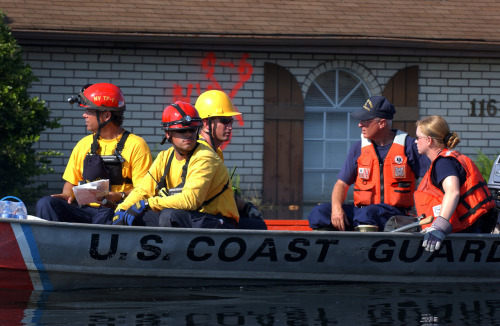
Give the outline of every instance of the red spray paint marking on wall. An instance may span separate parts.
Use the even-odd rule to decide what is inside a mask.
[[[244,53],[236,65],[235,62],[218,60],[213,52],[209,52],[201,62],[202,70],[206,72],[205,76],[209,82],[205,90],[202,91],[199,83],[194,84],[190,83],[186,85],[186,90],[181,84],[174,84],[173,95],[173,102],[178,101],[182,101],[194,104],[198,96],[205,91],[215,89],[225,91],[222,88],[215,75],[215,70],[217,66],[223,67],[227,67],[234,69],[238,72],[238,82],[227,92],[229,97],[233,99],[246,82],[250,79],[253,72],[253,66],[246,61],[250,54]],[[234,118],[236,118],[240,126],[244,126],[244,120],[241,114]],[[224,144],[220,147],[225,148],[230,141]]]

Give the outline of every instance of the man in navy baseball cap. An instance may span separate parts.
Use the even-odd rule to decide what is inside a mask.
[[[392,120],[394,115],[396,111],[393,104],[388,101],[385,97],[381,96],[371,96],[366,102],[361,109],[351,113],[351,116],[358,120],[363,121],[375,118],[381,118],[385,119]]]
[[[371,96],[361,108],[350,115],[357,120],[361,133],[361,139],[352,145],[343,167],[338,174],[338,179],[333,189],[331,202],[327,202],[314,207],[308,217],[310,228],[320,230],[335,230],[340,231],[353,230],[360,225],[372,225],[378,227],[378,231],[383,231],[388,219],[395,215],[406,215],[414,205],[413,196],[416,178],[425,174],[431,162],[425,156],[419,154],[414,138],[401,131],[392,128],[392,120],[395,113],[394,105],[382,96]],[[354,204],[345,202],[350,185],[354,185]]]

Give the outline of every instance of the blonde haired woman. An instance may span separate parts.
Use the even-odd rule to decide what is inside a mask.
[[[431,166],[422,180],[414,195],[416,208],[419,215],[434,216],[433,222],[423,226],[425,235],[423,245],[427,251],[438,250],[447,234],[454,232],[489,233],[494,229],[496,218],[495,203],[479,170],[470,158],[452,149],[461,141],[455,132],[451,132],[447,122],[440,116],[430,116],[417,121],[416,142],[419,153],[427,156],[432,161]]]

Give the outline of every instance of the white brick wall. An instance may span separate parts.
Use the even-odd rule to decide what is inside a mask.
[[[348,69],[362,78],[374,93],[380,93],[389,79],[399,70],[417,64],[420,70],[419,83],[420,87],[419,102],[421,115],[439,114],[444,116],[450,124],[452,130],[457,131],[462,140],[458,148],[462,153],[476,155],[476,148],[493,158],[494,154],[499,153],[500,109],[492,116],[470,117],[472,100],[497,100],[500,107],[500,60],[418,57],[327,55],[272,53],[249,53],[245,60],[244,53],[230,52],[226,53],[218,52],[213,53],[212,61],[207,60],[210,52],[137,49],[97,49],[25,46],[24,58],[40,81],[30,89],[31,94],[46,101],[54,117],[61,117],[62,128],[44,132],[35,148],[42,150],[51,149],[60,150],[65,156],[52,159],[52,165],[58,174],[39,177],[39,181],[48,183],[48,193],[60,192],[63,183],[61,176],[72,148],[86,133],[82,117],[82,111],[70,105],[65,101],[87,83],[108,82],[118,85],[124,92],[127,104],[124,127],[145,138],[154,154],[167,147],[159,147],[162,136],[160,127],[162,109],[175,99],[176,89],[181,89],[180,94],[194,103],[198,95],[209,87],[220,87],[228,93],[242,80],[238,68],[240,63],[247,63],[253,70],[252,74],[236,93],[234,102],[239,111],[243,113],[244,125],[235,124],[232,142],[225,149],[226,165],[230,168],[237,166],[236,173],[240,175],[242,190],[249,195],[260,196],[262,187],[264,62],[272,62],[289,69],[301,85],[304,94],[314,77],[326,69],[341,67]],[[476,102],[476,113],[480,108]]]

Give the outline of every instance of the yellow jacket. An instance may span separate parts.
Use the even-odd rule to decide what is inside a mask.
[[[156,189],[157,183],[162,177],[169,158],[173,151],[173,147],[160,153],[152,165],[149,171],[153,177],[148,175],[139,184],[117,208],[125,210],[142,199],[147,199],[150,207],[155,211],[160,211],[165,208],[170,208],[191,211],[197,211],[204,202],[212,198],[220,192],[229,181],[228,188],[206,206],[202,207],[199,211],[232,218],[238,221],[239,217],[228,172],[223,162],[211,148],[201,143],[196,149],[189,162],[185,183],[181,193],[168,196],[163,195],[161,189]],[[179,160],[174,156],[170,169],[166,177],[167,189],[173,188],[181,183],[182,168],[185,163],[185,159]]]

